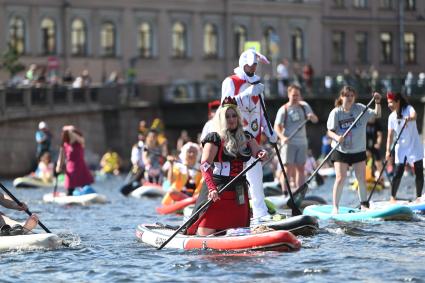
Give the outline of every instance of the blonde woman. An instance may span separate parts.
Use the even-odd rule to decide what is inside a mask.
[[[171,185],[171,191],[166,194],[162,200],[162,204],[165,205],[171,204],[173,201],[177,201],[198,194],[202,185],[202,175],[199,166],[199,162],[201,153],[198,145],[192,142],[188,142],[182,146],[180,155],[179,156],[180,162],[176,162],[171,155],[167,159],[171,166],[168,172],[167,178]]]
[[[216,114],[213,119],[213,132],[209,133],[202,142],[203,146],[201,161],[201,171],[206,184],[201,190],[195,209],[208,200],[213,201],[205,213],[201,215],[197,221],[188,229],[187,233],[205,236],[230,228],[245,227],[249,226],[250,218],[248,196],[248,186],[245,178],[242,178],[231,187],[219,196],[217,191],[224,186],[242,171],[247,161],[253,156],[258,156],[263,160],[267,158],[267,152],[260,147],[255,139],[242,128],[241,116],[234,98],[227,97],[223,101],[222,106],[218,109]]]

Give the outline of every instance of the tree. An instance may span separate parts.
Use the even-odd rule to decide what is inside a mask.
[[[11,78],[16,74],[24,70],[25,66],[20,62],[19,63],[20,56],[17,52],[15,48],[14,49],[9,42],[7,50],[1,55],[0,60],[0,68],[5,70],[10,74],[10,78]]]

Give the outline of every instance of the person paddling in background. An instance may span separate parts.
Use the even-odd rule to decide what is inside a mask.
[[[201,169],[203,177],[207,186],[203,186],[195,207],[199,207],[208,200],[214,201],[209,207],[187,231],[188,234],[197,234],[202,236],[206,236],[230,228],[249,227],[250,219],[248,196],[248,190],[246,178],[242,178],[231,187],[219,196],[217,191],[243,170],[245,164],[254,156],[260,157],[263,160],[267,159],[267,152],[261,148],[251,134],[243,131],[241,116],[234,98],[227,97],[223,100],[222,105],[217,111],[213,121],[213,132],[209,133],[202,142],[203,146],[201,161]]]
[[[156,130],[150,129],[147,134],[145,142],[144,149],[142,156],[143,160],[143,164],[145,165],[145,180],[151,182],[149,183],[154,183],[159,184],[162,178],[161,165],[161,159],[163,158],[161,146],[158,143],[158,134]]]
[[[120,157],[117,152],[113,151],[110,147],[105,154],[102,157],[100,161],[101,171],[104,174],[110,174],[119,175],[120,173],[120,169],[122,162]]]
[[[418,133],[416,122],[417,114],[413,107],[408,102],[406,98],[399,93],[391,93],[387,93],[388,106],[392,112],[389,116],[388,121],[388,129],[386,149],[386,159],[388,160],[391,156],[390,149],[395,137],[399,135],[405,122],[408,122],[400,137],[395,147],[395,174],[391,186],[391,202],[396,202],[396,195],[403,175],[406,162],[414,166],[416,189],[416,201],[420,201],[424,183],[423,164],[424,152],[420,137]]]
[[[4,214],[0,212],[0,236],[16,235],[25,234],[32,230],[37,226],[39,218],[35,213],[29,216],[23,226],[19,225],[16,225],[12,227],[6,223],[7,219]],[[0,205],[6,208],[12,209],[20,211],[24,211],[28,209],[26,203],[21,203],[21,207],[14,201],[10,199],[5,197],[4,193],[0,193]]]
[[[54,165],[51,160],[51,156],[49,152],[44,152],[40,158],[40,162],[39,162],[37,170],[35,171],[35,175],[36,177],[41,179],[44,183],[49,183],[53,181],[54,171]]]
[[[317,123],[318,122],[318,118],[313,112],[309,104],[302,100],[300,87],[296,85],[290,85],[288,88],[288,94],[289,102],[280,107],[277,113],[274,128],[282,144],[282,160],[289,179],[295,180],[295,186],[299,188],[305,182],[305,172],[304,168],[307,157],[308,143],[305,124],[289,141],[288,139],[297,129],[302,124],[307,120]],[[281,172],[279,180],[284,194],[287,195],[290,188],[286,188],[286,183],[284,179],[284,176]]]
[[[72,196],[76,187],[82,187],[93,183],[93,178],[86,164],[84,157],[84,152],[85,140],[81,132],[72,125],[67,125],[63,127],[61,137],[61,147],[56,168],[57,173],[61,172],[65,162],[65,179],[64,186],[67,191],[68,196]]]
[[[171,185],[171,191],[165,195],[162,201],[162,205],[167,205],[175,201],[181,200],[199,193],[202,185],[202,175],[199,168],[199,161],[201,152],[199,147],[196,143],[188,142],[181,148],[181,152],[179,156],[180,162],[175,162],[173,155],[166,158],[172,167],[168,170],[167,179]]]
[[[41,121],[38,126],[38,129],[35,134],[35,138],[37,145],[36,154],[37,162],[40,161],[40,158],[44,152],[50,152],[51,141],[52,139],[52,135],[49,129],[48,128],[47,123],[43,121]]]
[[[212,124],[213,118],[217,110],[220,105],[220,100],[215,100],[208,103],[208,120],[203,127],[200,138],[200,142],[201,141],[205,138],[208,133],[212,131],[212,127],[213,123]]]
[[[359,185],[359,196],[362,209],[368,209],[369,205],[367,198],[365,175],[366,163],[366,128],[368,120],[372,118],[381,116],[381,95],[376,92],[373,95],[375,102],[375,110],[368,109],[362,117],[347,135],[343,137],[345,132],[366,107],[365,105],[355,102],[357,94],[354,88],[350,86],[344,86],[341,90],[338,98],[335,103],[335,107],[329,115],[327,123],[328,134],[332,140],[332,147],[335,147],[336,142],[341,142],[331,156],[331,160],[334,164],[336,176],[333,188],[333,214],[337,214],[343,186],[347,173],[348,167],[352,165]]]

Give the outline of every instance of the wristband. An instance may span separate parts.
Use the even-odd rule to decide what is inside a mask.
[[[210,192],[214,190],[217,190],[217,187],[213,180],[213,172],[211,166],[208,162],[203,162],[200,167],[202,174],[206,184],[209,191]]]

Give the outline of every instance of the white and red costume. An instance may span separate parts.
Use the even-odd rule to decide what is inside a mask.
[[[251,66],[257,63],[259,58],[260,61],[268,63],[266,58],[251,48],[241,54],[239,61],[239,67],[234,69],[235,74],[226,78],[222,84],[222,95],[221,100],[229,96],[236,99],[242,118],[243,128],[251,134],[260,144],[261,135],[263,131],[271,142],[276,142],[277,138],[276,134],[271,135],[268,128],[260,102],[259,96],[263,91],[265,87],[261,84],[256,84],[260,79],[258,75],[248,76],[244,71],[244,66],[247,65]],[[247,172],[247,179],[250,184],[249,191],[252,202],[253,218],[259,218],[269,214],[264,201],[263,176],[263,172],[261,163],[257,163],[252,169]],[[254,158],[253,158],[245,165],[249,166],[253,162]]]

